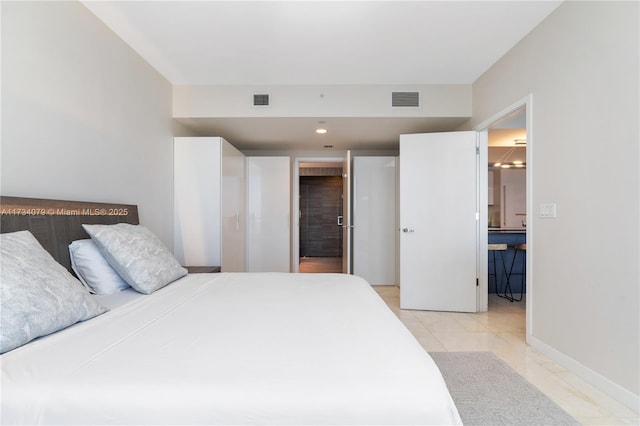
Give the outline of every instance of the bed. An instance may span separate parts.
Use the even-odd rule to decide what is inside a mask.
[[[137,283],[112,294],[91,295],[76,278],[78,288],[102,311],[52,333],[40,336],[1,355],[1,421],[6,424],[461,424],[460,417],[435,363],[363,278],[340,274],[226,273],[183,275],[145,294],[138,290],[139,282],[126,271],[121,274]],[[94,229],[140,228],[136,206],[78,204],[57,214],[54,200],[26,200],[2,197],[3,259],[11,257],[5,249],[13,246],[8,236],[25,237],[20,231],[29,230],[70,276],[73,269],[68,256],[68,245],[75,240],[92,240],[101,245]],[[23,214],[9,206],[40,205]]]

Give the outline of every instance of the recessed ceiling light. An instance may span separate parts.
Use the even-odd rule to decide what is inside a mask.
[[[321,134],[325,134],[327,133],[327,129],[322,128],[318,128],[317,130],[316,128],[316,133]]]

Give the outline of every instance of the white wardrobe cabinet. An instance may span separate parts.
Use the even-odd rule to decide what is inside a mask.
[[[291,166],[289,157],[247,157],[247,212],[247,272],[290,272],[290,206]]]
[[[174,253],[179,262],[186,266],[220,266],[222,272],[244,272],[246,268],[246,239],[245,156],[221,137],[179,137],[174,139]]]
[[[353,268],[354,274],[365,278],[373,285],[397,283],[397,248],[398,228],[396,216],[397,157],[354,157],[353,168]]]

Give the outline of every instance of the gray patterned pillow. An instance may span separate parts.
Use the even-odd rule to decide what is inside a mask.
[[[29,231],[12,232],[0,235],[0,287],[1,291],[0,334],[0,354],[18,347],[38,337],[52,333],[78,322],[83,321],[105,312],[107,309],[99,305],[81,283],[76,279],[46,251]]]
[[[149,294],[187,274],[187,270],[181,266],[164,244],[150,231],[143,226],[120,223],[115,225],[82,225],[109,263],[127,283],[137,291],[144,294]]]

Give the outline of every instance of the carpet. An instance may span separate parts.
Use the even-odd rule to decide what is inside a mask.
[[[504,362],[490,352],[429,352],[440,369],[464,424],[472,425],[580,425],[576,420]]]

